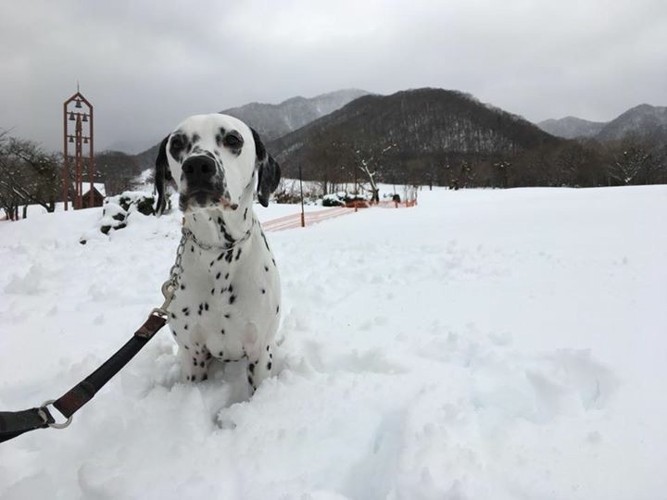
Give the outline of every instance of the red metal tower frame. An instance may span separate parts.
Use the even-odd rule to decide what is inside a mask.
[[[94,166],[93,105],[80,93],[77,87],[77,92],[63,103],[63,109],[64,145],[63,149],[64,159],[63,182],[63,193],[64,209],[68,210],[70,183],[70,165],[74,166],[74,196],[72,203],[75,209],[83,208],[83,179],[85,167],[87,167],[90,186],[90,201],[89,206],[93,207],[93,176]],[[89,145],[88,156],[84,157],[84,144]],[[69,144],[74,144],[71,149]]]

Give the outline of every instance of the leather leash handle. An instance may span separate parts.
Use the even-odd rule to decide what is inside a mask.
[[[70,417],[84,405],[93,398],[96,393],[131,360],[166,323],[166,318],[157,314],[153,313],[135,333],[132,338],[101,366],[69,391],[54,402],[53,406],[61,412],[66,418]]]
[[[132,338],[101,366],[60,398],[54,401],[48,401],[40,407],[16,412],[0,412],[0,443],[14,438],[26,432],[40,428],[50,427],[61,428],[66,427],[71,421],[72,415],[93,398],[96,393],[134,357],[146,344],[165,324],[167,320],[164,309],[155,309],[144,323],[134,334]],[[57,424],[47,407],[50,403],[68,419],[64,424]]]

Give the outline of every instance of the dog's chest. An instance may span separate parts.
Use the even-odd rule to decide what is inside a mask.
[[[273,257],[260,232],[252,236],[247,242],[231,249],[216,251],[204,250],[189,241],[185,248],[182,260],[183,271],[170,310],[169,324],[180,346],[205,345],[214,356],[229,359],[241,359],[252,344],[264,342],[262,336],[276,330],[272,327],[279,317],[280,291],[278,274]]]

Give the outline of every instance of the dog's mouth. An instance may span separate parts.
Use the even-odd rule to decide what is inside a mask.
[[[223,196],[222,195],[219,199],[219,203],[223,208],[224,209],[235,210],[238,208],[238,204],[232,202],[227,198]]]
[[[238,207],[238,203],[235,203],[225,196],[210,190],[199,189],[188,193],[181,196],[181,208],[184,212],[190,209],[201,208],[208,208],[221,207],[226,210],[236,210]]]

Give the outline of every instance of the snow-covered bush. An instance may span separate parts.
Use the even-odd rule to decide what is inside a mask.
[[[301,202],[301,190],[303,190],[304,204],[312,204],[316,203],[319,197],[317,193],[319,188],[316,183],[310,182],[304,182],[300,185],[298,180],[290,179],[281,179],[277,189],[273,194],[273,198],[276,203],[283,204],[297,204]]]
[[[342,191],[336,193],[325,195],[322,200],[322,206],[328,207],[343,206],[349,206],[354,205],[355,202],[365,204],[369,201],[364,196],[357,194],[353,194]]]
[[[153,195],[138,191],[126,191],[119,195],[109,197],[105,198],[103,206],[103,216],[100,222],[100,231],[107,235],[111,229],[118,230],[127,226],[127,219],[129,215],[134,212],[138,212],[148,216],[154,214],[155,199]]]

